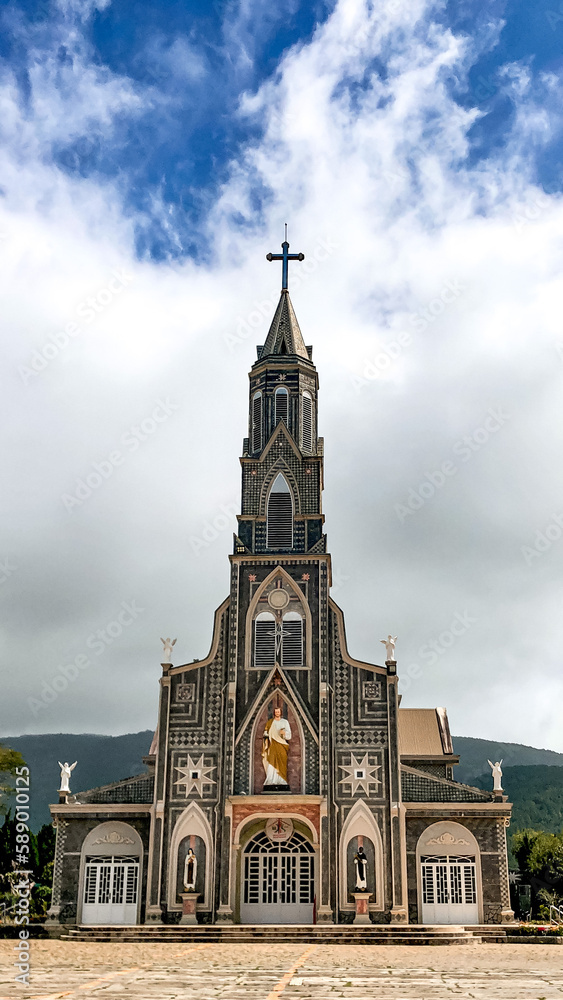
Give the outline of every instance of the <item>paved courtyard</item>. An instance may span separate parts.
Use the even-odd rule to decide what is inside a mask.
[[[77,1000],[88,997],[109,1000],[235,1000],[338,1000],[450,1000],[457,997],[467,1000],[552,1000],[563,997],[563,947],[530,945],[398,946],[267,945],[263,944],[223,945],[76,943],[57,941],[34,941],[31,946],[32,973],[29,988],[14,982],[14,940],[0,942],[0,1000],[21,996],[35,1000]]]

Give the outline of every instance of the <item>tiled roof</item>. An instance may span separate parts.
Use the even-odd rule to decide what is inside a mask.
[[[407,802],[487,802],[493,800],[493,793],[442,778],[433,776],[403,765],[401,769],[402,799]]]
[[[135,777],[126,779],[112,784],[77,793],[74,797],[77,804],[98,803],[152,803],[154,794],[154,775],[144,774]]]

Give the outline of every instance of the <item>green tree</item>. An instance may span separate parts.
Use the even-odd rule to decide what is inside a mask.
[[[16,769],[26,766],[23,758],[19,752],[0,744],[0,815],[5,815],[8,811],[15,788]]]
[[[524,880],[532,886],[532,909],[535,914],[547,919],[549,915],[549,904],[560,905],[563,898],[563,831],[559,834],[548,833],[541,830],[528,829],[517,832],[512,839],[512,852],[517,861],[520,872]]]

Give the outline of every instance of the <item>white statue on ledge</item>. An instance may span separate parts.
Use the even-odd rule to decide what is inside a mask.
[[[169,638],[165,639],[161,638],[161,643],[162,641],[164,647],[163,660],[164,663],[171,663],[172,649],[175,644],[177,640],[176,639],[172,640]]]
[[[69,783],[71,774],[77,764],[77,760],[70,766],[67,761],[63,764],[59,761],[59,766],[61,770],[60,785],[59,792],[63,792],[70,793]]]
[[[387,638],[379,641],[386,646],[386,661],[395,661],[395,643],[397,639],[397,636],[393,637],[389,634]]]
[[[502,771],[501,767],[502,763],[502,759],[493,764],[489,759],[488,763],[492,770],[492,774],[494,782],[494,786],[493,790],[496,792],[503,792],[502,783]]]

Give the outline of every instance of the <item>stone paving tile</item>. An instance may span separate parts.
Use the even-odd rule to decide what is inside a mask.
[[[34,1000],[103,1000],[231,1000],[387,1000],[507,1000],[563,1000],[563,971],[561,950],[547,946],[517,945],[443,946],[439,948],[384,946],[224,945],[83,943],[55,941],[32,941],[32,977],[29,989],[14,982],[14,941],[0,941],[0,1000],[24,997]]]

